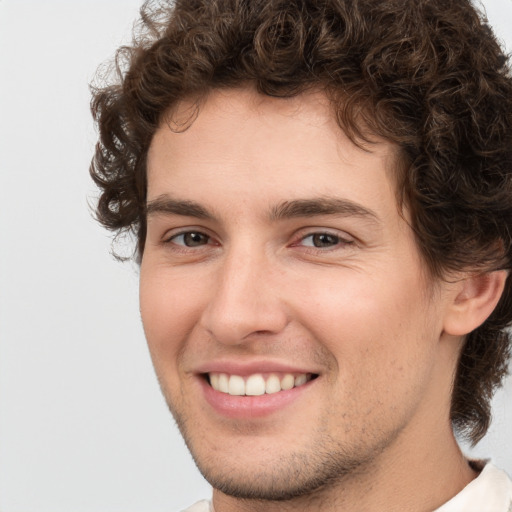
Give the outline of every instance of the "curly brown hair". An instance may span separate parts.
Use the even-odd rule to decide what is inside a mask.
[[[330,97],[339,125],[356,143],[369,140],[368,134],[376,134],[398,145],[402,157],[397,176],[399,203],[409,209],[419,249],[432,275],[441,278],[458,269],[485,272],[512,267],[512,80],[507,59],[483,16],[466,0],[178,0],[145,2],[132,45],[119,48],[109,85],[93,88],[92,111],[99,128],[99,140],[91,167],[91,175],[102,191],[95,211],[101,224],[118,233],[131,230],[138,237],[137,256],[143,255],[146,231],[146,155],[153,136],[162,119],[182,98],[200,97],[215,88],[238,87],[251,82],[262,95],[292,97],[312,88],[321,88]],[[512,320],[512,286],[509,279],[497,308],[486,322],[466,337],[456,374],[452,398],[451,419],[456,431],[476,444],[487,431],[490,421],[490,399],[506,374],[510,352],[510,340],[506,328]]]

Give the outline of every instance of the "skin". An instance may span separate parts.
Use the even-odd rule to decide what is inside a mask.
[[[470,312],[477,323],[489,314],[500,293],[500,282],[479,285],[464,279],[434,282],[428,277],[406,217],[397,208],[393,171],[397,157],[394,145],[379,139],[367,152],[353,145],[337,126],[324,96],[317,92],[286,100],[264,97],[248,88],[212,92],[201,105],[197,118],[187,130],[177,134],[164,122],[153,138],[148,157],[148,231],[140,278],[140,305],[145,332],[161,388],[200,470],[213,486],[215,512],[247,511],[358,510],[431,511],[451,498],[475,477],[455,442],[449,419],[451,386],[463,335],[473,328],[466,319]],[[212,364],[257,365],[280,364],[317,374],[292,403],[260,417],[226,417],[208,403],[202,390],[206,381],[200,372]],[[191,103],[184,102],[172,114],[173,120],[190,114]],[[303,199],[317,206],[305,212]],[[294,212],[282,206],[298,200]],[[343,212],[331,210],[342,202]]]

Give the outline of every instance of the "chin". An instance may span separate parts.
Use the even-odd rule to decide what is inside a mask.
[[[225,494],[236,498],[269,501],[279,501],[296,499],[306,496],[312,497],[316,494],[321,494],[323,490],[332,486],[336,486],[356,473],[365,465],[367,461],[352,457],[343,452],[327,453],[312,450],[304,453],[296,452],[285,454],[279,454],[270,461],[255,461],[242,467],[240,461],[230,464],[233,459],[228,457],[223,460],[218,457],[202,457],[198,454],[192,453],[199,470],[212,487]]]
[[[226,495],[239,499],[269,501],[280,501],[298,499],[305,496],[320,496],[324,490],[335,486],[361,472],[371,464],[377,454],[382,452],[383,446],[349,446],[330,439],[322,431],[312,437],[318,440],[300,448],[288,447],[278,439],[270,445],[268,439],[250,439],[235,441],[235,435],[229,440],[221,440],[214,435],[210,437],[203,432],[191,432],[186,421],[175,414],[175,418],[186,443],[200,472],[213,488]]]

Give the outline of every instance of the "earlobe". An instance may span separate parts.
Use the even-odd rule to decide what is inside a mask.
[[[491,314],[495,308],[503,292],[508,273],[503,270],[467,276],[459,282],[454,294],[454,298],[449,307],[444,322],[444,332],[454,336],[461,336],[466,335],[481,325]]]

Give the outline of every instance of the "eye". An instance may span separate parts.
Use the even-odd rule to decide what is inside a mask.
[[[351,242],[331,233],[313,233],[306,236],[301,239],[301,245],[309,247],[320,248],[328,248],[335,247],[341,244],[342,245],[350,244]]]
[[[168,239],[168,242],[171,242],[177,245],[188,247],[196,247],[206,245],[210,242],[210,237],[203,233],[195,231],[188,231],[173,236]]]

